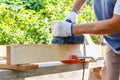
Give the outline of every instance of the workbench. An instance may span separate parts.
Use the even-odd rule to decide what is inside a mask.
[[[82,79],[83,67],[83,63],[79,64],[77,64],[67,65],[60,62],[47,62],[45,63],[36,63],[39,65],[39,69],[35,70],[18,71],[10,70],[0,69],[0,80],[25,80],[25,78],[29,77],[38,76],[52,74],[59,73],[68,72],[75,71],[79,70],[80,72],[81,79]],[[85,66],[85,79],[83,80],[88,80],[89,74],[89,69],[91,68],[102,67],[103,65],[103,60],[99,60],[96,62],[86,63]]]
[[[83,52],[82,54],[83,47],[80,48],[80,45],[12,45],[8,46],[1,46],[0,49],[1,53],[4,53],[4,55],[1,54],[1,56],[6,56],[6,62],[4,63],[3,64],[1,60],[0,63],[0,80],[26,80],[24,79],[28,77],[39,76],[51,74],[54,74],[66,72],[76,71],[80,71],[80,79],[82,79],[83,69],[83,63],[77,64],[64,64],[59,61],[64,60],[69,60],[69,56],[72,55],[82,56]],[[92,68],[102,67],[103,65],[103,59],[99,59],[95,62],[86,62],[85,65],[85,79],[83,80],[88,80],[89,74],[89,70]],[[98,45],[93,45],[95,46],[86,46],[86,50],[87,56],[91,56],[91,53],[93,57],[101,56],[102,51],[103,51],[102,47]],[[35,65],[28,65],[29,62],[30,63],[36,64]],[[29,66],[25,66],[23,65],[25,64],[27,65]],[[8,69],[10,70],[7,70]]]

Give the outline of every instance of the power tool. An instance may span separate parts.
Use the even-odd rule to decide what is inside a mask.
[[[83,44],[84,42],[84,35],[80,34],[81,35],[76,35],[65,37],[54,37],[52,41],[52,44]],[[67,19],[66,21],[72,23],[71,20]]]

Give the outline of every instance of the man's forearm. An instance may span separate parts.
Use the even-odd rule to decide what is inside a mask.
[[[87,0],[76,0],[76,1],[73,6],[72,11],[74,11],[78,13],[81,8],[86,1]]]
[[[74,35],[75,34],[111,34],[120,33],[120,21],[119,23],[120,19],[120,16],[114,15],[114,17],[110,19],[106,20],[99,21],[91,23],[85,24],[73,24],[73,29],[72,27],[73,31],[72,29]]]

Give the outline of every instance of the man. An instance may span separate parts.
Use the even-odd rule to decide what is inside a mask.
[[[54,37],[55,36],[65,37],[80,34],[97,34],[104,35],[104,37],[106,41],[108,44],[106,54],[105,61],[105,65],[102,72],[102,76],[103,80],[119,80],[120,72],[120,0],[93,0],[93,4],[96,15],[98,20],[97,22],[82,24],[75,24],[75,19],[76,21],[77,14],[81,8],[82,6],[86,1],[87,0],[76,0],[76,1],[73,7],[71,12],[70,12],[66,18],[67,19],[69,19],[72,23],[67,22],[64,20],[57,20],[52,22],[52,27],[53,27],[52,31]]]

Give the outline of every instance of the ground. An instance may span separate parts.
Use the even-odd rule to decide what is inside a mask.
[[[74,72],[61,73],[57,74],[53,74],[40,76],[28,78],[24,79],[26,80],[82,80],[81,73],[81,71],[72,71]],[[101,80],[100,74],[99,76],[100,70],[102,68],[96,68],[94,69],[90,69],[89,79],[86,78],[88,75],[87,73],[85,76],[85,79],[83,80]]]

